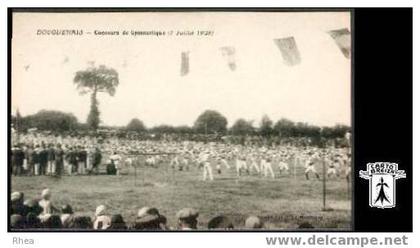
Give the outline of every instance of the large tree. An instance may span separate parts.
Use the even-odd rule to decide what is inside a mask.
[[[272,120],[266,115],[264,115],[261,120],[260,125],[260,130],[259,130],[261,135],[266,137],[271,135],[273,131],[273,127],[272,129],[273,124]]]
[[[194,124],[194,128],[198,133],[209,134],[222,134],[226,132],[227,128],[227,119],[222,115],[218,112],[213,110],[206,110],[198,117]]]
[[[59,111],[47,110],[42,110],[35,114],[23,117],[21,123],[21,128],[29,129],[30,128],[36,128],[39,130],[45,130],[62,132],[63,131],[69,131],[78,128],[78,122],[76,117],[72,114]]]
[[[129,123],[126,128],[126,130],[141,133],[146,131],[146,128],[143,122],[140,120],[136,118],[133,118]]]
[[[290,137],[294,136],[296,128],[295,129],[295,124],[293,121],[283,118],[276,122],[276,123],[273,128],[274,130],[279,136],[284,137]]]
[[[81,95],[91,94],[91,102],[90,111],[87,120],[87,124],[92,130],[97,130],[100,122],[100,112],[98,107],[99,103],[97,99],[97,93],[106,93],[110,95],[110,96],[114,96],[117,87],[119,82],[118,72],[114,69],[101,65],[98,67],[91,66],[85,70],[77,71],[73,80],[76,85],[78,90]]]
[[[231,133],[234,135],[249,135],[254,133],[254,128],[252,124],[252,121],[247,121],[244,119],[240,118],[234,123],[230,129]]]

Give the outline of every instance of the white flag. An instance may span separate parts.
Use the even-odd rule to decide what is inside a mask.
[[[289,66],[293,66],[299,64],[301,61],[300,54],[297,47],[294,37],[285,37],[287,38],[275,39],[274,38],[274,42],[280,50],[285,64]]]
[[[188,74],[189,72],[189,52],[182,52],[181,55],[181,76],[184,76]]]
[[[351,52],[351,35],[350,31],[346,28],[342,29],[334,30],[332,30],[328,32],[335,42],[340,49],[343,54],[346,58],[350,58]]]
[[[231,71],[232,69],[232,71],[236,70],[236,64],[235,53],[235,49],[234,47],[224,46],[226,47],[221,47],[220,50],[222,54],[222,58],[223,56],[227,62],[228,65]]]

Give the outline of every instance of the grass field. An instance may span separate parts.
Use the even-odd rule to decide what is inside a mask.
[[[317,180],[313,178],[306,180],[303,173],[303,168],[297,168],[296,180],[292,175],[277,175],[276,179],[263,178],[257,175],[242,176],[239,180],[233,167],[229,172],[225,168],[220,175],[216,174],[213,182],[201,182],[202,171],[197,168],[192,168],[188,171],[176,171],[163,164],[157,168],[145,167],[138,167],[136,180],[133,168],[128,169],[126,175],[116,176],[101,175],[95,176],[65,176],[57,178],[43,176],[33,177],[11,177],[11,190],[25,192],[25,198],[39,197],[43,188],[47,187],[51,189],[54,205],[58,207],[64,204],[70,204],[75,212],[93,216],[96,207],[101,204],[105,204],[108,208],[110,213],[118,213],[122,214],[126,222],[131,222],[135,219],[138,209],[144,206],[157,207],[161,213],[167,217],[169,226],[176,226],[176,212],[180,209],[186,207],[196,208],[200,212],[199,221],[199,227],[204,228],[212,217],[218,214],[224,214],[232,219],[236,227],[242,228],[247,215],[258,215],[265,223],[265,228],[272,229],[296,229],[300,223],[306,221],[311,223],[318,229],[349,229],[351,224],[351,201],[348,195],[347,184],[345,178],[335,178],[327,181],[327,206],[332,208],[332,211],[322,211],[322,180]]]

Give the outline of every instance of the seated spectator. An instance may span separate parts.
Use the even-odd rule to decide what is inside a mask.
[[[223,215],[218,215],[210,220],[208,224],[208,229],[233,229],[234,227],[234,226],[230,219],[227,217]]]
[[[106,229],[110,226],[111,222],[110,216],[106,215],[106,207],[103,205],[101,205],[96,208],[94,224],[93,223],[93,228],[96,230],[102,230]]]
[[[24,229],[25,225],[25,221],[22,215],[16,214],[12,214],[10,217],[10,221],[11,229]]]
[[[41,217],[40,216],[41,224],[42,228],[49,229],[58,229],[62,228],[62,225],[61,220],[59,215],[53,214],[46,214]]]
[[[197,223],[198,223],[197,219],[199,215],[199,212],[194,209],[190,208],[183,208],[185,209],[181,209],[177,214],[179,228],[182,230],[190,230],[197,229]]]
[[[43,208],[41,207],[36,199],[28,199],[27,201],[26,199],[24,203],[26,215],[30,213],[32,213],[36,216],[40,215],[43,211]]]
[[[71,206],[67,204],[61,207],[61,216],[60,216],[63,227],[68,227],[70,217],[74,214]]]
[[[41,223],[39,217],[38,219],[38,215],[32,212],[29,212],[26,217],[26,219],[25,228],[32,229],[40,228],[41,227]]]
[[[69,229],[76,230],[91,229],[92,227],[92,222],[90,217],[88,216],[73,215],[69,218],[68,222],[68,226],[67,226]]]
[[[250,229],[259,229],[263,228],[263,223],[260,219],[259,217],[255,216],[251,216],[247,218],[245,222],[245,228]]]
[[[161,228],[161,220],[162,220],[158,210],[156,208],[144,207],[138,211],[138,214],[135,222],[132,228],[138,230],[160,230]]]
[[[43,209],[43,213],[42,211],[41,215],[52,214],[56,212],[58,212],[56,208],[53,205],[50,199],[51,199],[51,193],[49,189],[47,188],[46,188],[42,191],[41,195],[41,199],[39,202],[39,207],[40,205]]]
[[[23,215],[25,214],[24,199],[24,194],[20,192],[13,192],[11,195],[11,213],[14,214]]]
[[[109,228],[107,229],[114,230],[127,230],[127,226],[123,219],[122,215],[118,214],[116,214],[111,216],[111,224]]]

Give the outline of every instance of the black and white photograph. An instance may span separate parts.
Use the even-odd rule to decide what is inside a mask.
[[[352,36],[352,10],[288,10],[279,11],[181,11],[16,11],[11,14],[11,81],[9,133],[10,137],[9,174],[9,231],[198,231],[351,231],[353,220]],[[375,203],[380,207],[391,205],[383,201]]]

